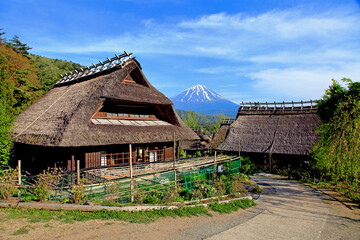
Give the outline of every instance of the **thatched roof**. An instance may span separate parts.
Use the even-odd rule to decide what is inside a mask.
[[[213,149],[216,149],[226,138],[230,125],[228,124],[222,124],[219,129],[215,134],[210,144]]]
[[[139,143],[167,142],[173,141],[174,131],[177,140],[189,140],[198,139],[195,133],[183,123],[174,110],[172,102],[160,92],[152,86],[143,74],[140,65],[135,59],[129,58],[128,60],[112,67],[81,78],[77,77],[63,82],[59,81],[53,89],[19,115],[13,127],[13,132],[16,137],[15,142],[35,145],[68,147]],[[128,103],[155,106],[166,121],[172,124],[135,125],[107,124],[95,124],[90,119],[104,101],[109,99]],[[141,84],[130,84],[122,81],[130,76],[138,78]]]
[[[314,131],[321,123],[319,118],[316,113],[316,108],[313,106],[289,106],[279,104],[275,107],[270,107],[262,105],[254,107],[247,107],[243,105],[239,110],[236,121],[231,124],[225,140],[217,149],[224,151],[229,151],[238,152],[240,147],[240,152],[255,153],[269,153],[284,154],[307,155],[317,137]]]

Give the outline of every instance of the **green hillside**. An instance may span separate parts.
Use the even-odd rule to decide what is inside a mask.
[[[51,89],[56,81],[60,80],[60,74],[79,69],[82,65],[62,60],[52,59],[27,53],[31,48],[19,40],[19,37],[15,36],[9,40],[2,37],[5,33],[0,30],[0,164],[7,164],[10,159],[12,144],[10,138],[10,131],[13,122],[16,116]]]

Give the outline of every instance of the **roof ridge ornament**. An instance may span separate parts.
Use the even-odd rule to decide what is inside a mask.
[[[290,101],[292,102],[284,102],[286,101],[278,102],[274,101],[273,103],[263,102],[264,103],[258,102],[250,102],[246,103],[242,102],[240,107],[239,108],[238,113],[239,113],[246,110],[247,111],[253,111],[251,112],[258,111],[287,111],[300,112],[310,110],[317,110],[317,104],[319,100],[314,100],[304,101],[302,100],[298,102]]]
[[[112,69],[116,67],[122,67],[125,63],[131,59],[132,59],[133,53],[129,53],[125,51],[122,55],[115,54],[115,57],[111,58],[107,57],[107,60],[103,61],[99,61],[99,63],[97,64],[92,63],[92,66],[86,66],[85,69],[81,68],[79,70],[75,70],[74,72],[65,73],[64,75],[59,75],[62,77],[61,78],[58,82],[53,85],[56,86],[60,86],[68,83],[75,82],[79,81],[79,79],[107,70]]]

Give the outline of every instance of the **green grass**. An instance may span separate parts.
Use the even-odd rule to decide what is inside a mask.
[[[27,228],[35,229],[35,228],[28,225],[23,227],[22,227],[13,233],[12,235],[22,235],[27,234],[30,230]]]
[[[207,209],[223,213],[229,213],[237,210],[240,208],[245,209],[256,204],[251,200],[246,199],[244,200],[236,200],[229,203],[225,203],[221,204],[217,203],[210,204],[208,209],[203,206],[185,207],[181,207],[174,209],[167,209],[165,208],[157,210],[133,211],[135,212],[125,211],[113,211],[103,210],[91,212],[75,211],[56,211],[19,208],[12,208],[0,210],[8,214],[7,219],[14,219],[23,218],[28,219],[29,222],[46,222],[53,220],[61,221],[67,223],[71,223],[75,221],[84,221],[97,219],[102,220],[116,220],[134,223],[147,223],[152,222],[162,217],[189,217],[203,215],[212,216]],[[26,229],[20,229],[16,232],[20,231],[24,232]]]
[[[17,218],[27,218],[30,222],[34,222],[35,217],[37,221],[38,222],[53,220],[57,220],[62,221],[68,223],[75,221],[84,221],[96,219],[105,220],[117,220],[130,222],[135,223],[143,223],[150,222],[156,220],[161,217],[188,217],[202,215],[210,215],[205,207],[201,206],[195,207],[186,207],[174,209],[166,209],[130,212],[131,211],[112,211],[104,210],[91,212],[73,211],[54,211],[44,210],[26,209],[20,208],[8,209],[2,210],[8,213],[8,218],[14,219]]]
[[[256,205],[255,202],[249,199],[240,199],[242,200],[238,200],[232,201],[228,203],[220,203],[222,204],[216,203],[210,204],[209,207],[211,209],[214,211],[221,213],[230,213],[234,211],[236,211],[241,208],[241,209],[245,209]]]

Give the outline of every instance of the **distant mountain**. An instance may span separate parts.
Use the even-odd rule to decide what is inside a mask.
[[[197,85],[193,86],[187,89],[179,94],[175,96],[170,98],[173,102],[176,110],[177,109],[188,111],[190,109],[199,113],[209,115],[219,115],[222,113],[227,116],[235,117],[239,107],[240,106],[224,98],[210,89],[203,85]]]

